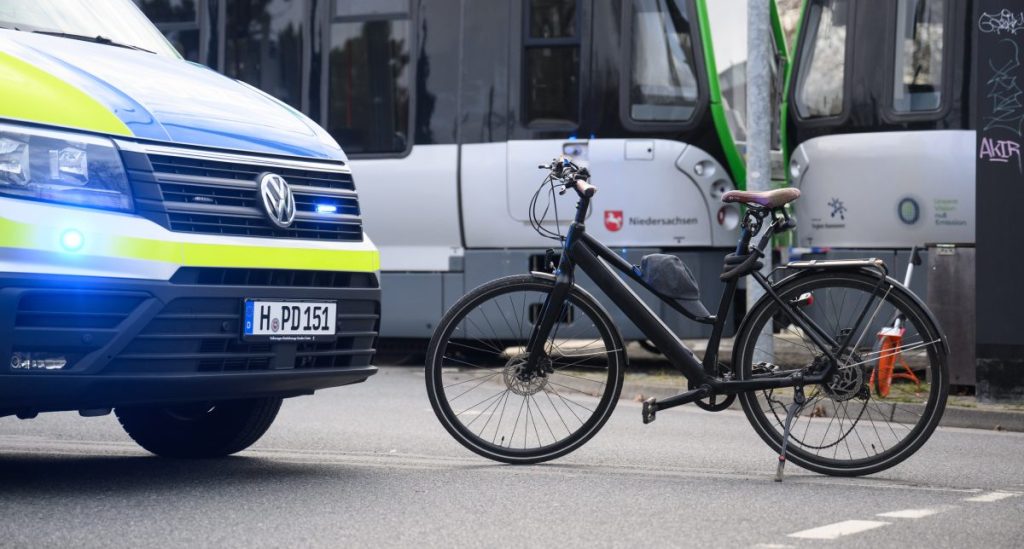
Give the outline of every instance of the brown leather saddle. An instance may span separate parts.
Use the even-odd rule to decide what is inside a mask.
[[[799,189],[789,187],[774,190],[757,192],[751,191],[742,191],[736,190],[725,193],[721,200],[726,203],[744,203],[750,205],[755,205],[771,209],[778,208],[794,201],[800,197],[801,193]]]

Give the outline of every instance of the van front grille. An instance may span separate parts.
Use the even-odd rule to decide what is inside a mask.
[[[123,151],[140,213],[172,231],[218,235],[339,241],[362,241],[363,235],[359,204],[352,177],[344,163],[311,162],[297,163],[305,167],[295,167],[296,162],[255,157],[248,161],[245,156],[208,153],[195,156],[175,149],[179,154]],[[270,221],[260,197],[259,177],[267,171],[279,175],[287,181],[295,199],[296,215],[291,227],[280,228]]]

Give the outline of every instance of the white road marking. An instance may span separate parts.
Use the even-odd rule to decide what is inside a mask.
[[[999,491],[995,491],[964,499],[964,501],[975,502],[995,502],[1012,497],[1019,496],[1020,494],[1011,492]]]
[[[791,549],[796,546],[782,544],[770,543],[760,543],[754,546],[754,547],[758,549]]]
[[[878,517],[912,519],[918,519],[940,513],[949,509],[946,508],[926,508],[924,509],[907,509],[877,514]]]
[[[833,540],[843,536],[859,533],[881,527],[892,523],[880,521],[852,520],[848,520],[832,524],[789,534],[788,537],[808,539]]]
[[[981,490],[972,488],[957,488],[938,486],[915,485],[881,480],[869,482],[861,482],[851,481],[837,477],[799,477],[795,476],[787,479],[787,482],[831,486],[858,487],[876,489],[892,489],[902,491],[910,490],[970,494],[977,494]],[[694,408],[698,412],[707,414],[700,409]]]

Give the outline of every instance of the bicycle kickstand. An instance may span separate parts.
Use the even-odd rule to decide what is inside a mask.
[[[782,440],[781,452],[778,458],[778,464],[775,479],[776,482],[783,482],[784,468],[786,461],[786,455],[792,424],[796,416],[803,407],[806,400],[802,385],[794,387],[794,397],[793,402],[789,405],[784,425],[783,442]]]

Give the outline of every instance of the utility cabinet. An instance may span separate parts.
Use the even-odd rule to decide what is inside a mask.
[[[928,257],[927,304],[934,314],[938,323],[947,336],[950,349],[948,360],[951,386],[976,386],[976,321],[975,284],[975,249],[972,245],[933,244],[928,246]]]

